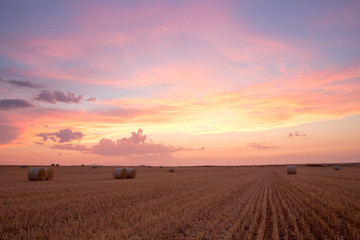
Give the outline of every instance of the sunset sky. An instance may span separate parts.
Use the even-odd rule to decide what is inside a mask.
[[[43,164],[58,163],[64,165],[90,164],[113,165],[244,165],[303,163],[360,162],[360,1],[49,1],[1,0],[0,5],[0,164]]]

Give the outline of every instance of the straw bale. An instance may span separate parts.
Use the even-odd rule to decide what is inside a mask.
[[[294,165],[290,166],[287,166],[287,174],[296,174],[297,170],[296,172],[296,166],[292,166]]]
[[[136,169],[132,168],[126,168],[127,174],[127,178],[131,178],[131,179],[135,178],[137,174]]]
[[[126,179],[128,177],[128,173],[126,169],[124,168],[115,168],[113,171],[113,178],[116,179]]]
[[[37,168],[30,168],[28,172],[28,179],[31,181],[42,181],[46,179],[47,178],[47,174],[45,169],[43,168],[35,167]]]
[[[54,170],[51,168],[45,168],[46,173],[47,175],[46,180],[53,180],[54,176]]]

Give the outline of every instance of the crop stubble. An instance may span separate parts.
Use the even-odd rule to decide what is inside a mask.
[[[112,167],[100,167],[95,170],[88,167],[55,167],[56,177],[52,182],[29,182],[26,178],[26,170],[13,166],[0,166],[0,239],[124,239],[360,239],[360,167],[344,167],[335,172],[330,168],[313,168],[299,167],[297,175],[287,175],[285,167],[233,167],[229,168],[219,167],[177,168],[176,173],[171,174],[166,169],[154,168],[137,168],[138,174],[137,179],[112,180]]]

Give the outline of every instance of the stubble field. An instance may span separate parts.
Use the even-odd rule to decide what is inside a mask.
[[[298,167],[297,175],[287,175],[284,167],[208,167],[176,168],[175,173],[169,173],[168,168],[136,168],[138,173],[136,179],[112,179],[113,167],[100,167],[96,169],[89,167],[54,167],[55,177],[53,181],[31,182],[27,180],[27,170],[14,166],[0,166],[0,239],[360,239],[360,167],[343,167],[339,172],[327,167],[316,168]]]

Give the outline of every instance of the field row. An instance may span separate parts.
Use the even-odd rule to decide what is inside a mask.
[[[335,172],[328,168],[299,168],[297,175],[287,175],[284,167],[200,168],[178,168],[175,173],[169,173],[167,169],[139,168],[137,179],[118,180],[107,178],[112,168],[101,167],[96,170],[65,167],[57,168],[54,180],[50,182],[30,182],[22,178],[23,170],[8,167],[8,169],[0,168],[5,175],[12,171],[12,176],[1,177],[0,198],[1,207],[0,218],[0,239],[134,239],[360,239],[360,168],[351,167]]]

